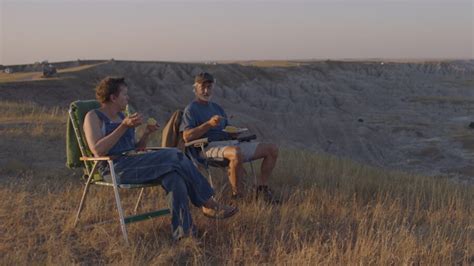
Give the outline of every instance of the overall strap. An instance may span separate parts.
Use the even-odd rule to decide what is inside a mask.
[[[105,123],[109,123],[111,122],[109,118],[103,113],[100,110],[96,109],[94,110],[97,115],[99,118],[100,119]]]

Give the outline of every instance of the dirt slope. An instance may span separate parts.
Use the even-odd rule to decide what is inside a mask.
[[[214,65],[156,62],[113,61],[87,68],[83,67],[73,71],[62,71],[57,79],[7,82],[0,83],[0,96],[2,100],[15,101],[31,101],[47,106],[60,106],[65,108],[72,100],[94,98],[93,86],[105,75],[118,75],[126,77],[131,88],[131,104],[138,110],[155,117],[162,125],[175,109],[184,107],[193,97],[191,86],[195,74],[201,71],[209,71],[218,78],[214,100],[222,105],[229,115],[233,115],[231,122],[236,125],[248,127],[263,140],[276,142],[281,145],[321,152],[325,152],[379,166],[412,170],[426,174],[445,174],[472,182],[474,141],[473,132],[467,125],[474,120],[472,107],[474,102],[474,60],[417,63],[373,62],[339,62],[333,61],[296,63],[289,67],[260,67],[235,64],[218,64]]]

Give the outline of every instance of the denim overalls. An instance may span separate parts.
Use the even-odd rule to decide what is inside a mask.
[[[173,237],[177,239],[187,235],[192,234],[194,229],[188,203],[188,197],[195,206],[200,207],[215,193],[204,176],[199,172],[191,161],[178,149],[168,148],[142,154],[127,156],[121,154],[135,149],[135,137],[134,128],[129,128],[109,152],[108,155],[116,155],[120,156],[114,160],[115,171],[119,183],[124,184],[140,184],[152,182],[160,182],[162,187],[167,191],[172,217],[172,225]],[[105,127],[105,135],[112,133],[120,124],[120,122],[113,122],[104,114],[96,108],[95,112],[103,122]],[[107,165],[100,170],[104,177],[110,173]],[[120,117],[124,120],[124,115],[119,113]]]

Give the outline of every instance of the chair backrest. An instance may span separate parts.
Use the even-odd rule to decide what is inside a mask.
[[[183,130],[181,127],[182,119],[183,115],[183,111],[178,109],[173,113],[164,127],[162,131],[161,146],[164,147],[174,147],[179,149],[185,153],[193,162],[196,166],[201,165],[207,167],[206,161],[202,158],[200,158],[198,149],[191,147],[186,148],[183,136]]]
[[[66,141],[67,151],[67,166],[70,168],[84,167],[89,171],[91,169],[92,163],[85,163],[79,160],[81,156],[92,156],[92,153],[89,148],[86,141],[83,130],[83,126],[85,115],[91,110],[99,108],[100,106],[99,102],[95,100],[85,100],[83,101],[76,101],[70,104],[68,120],[67,127],[67,136]]]
[[[161,147],[175,147],[181,150],[184,150],[184,142],[181,129],[180,128],[182,119],[183,111],[177,109],[172,115],[166,124],[162,131],[162,136],[161,141],[162,139]]]

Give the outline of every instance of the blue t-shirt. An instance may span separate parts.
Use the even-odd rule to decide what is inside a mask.
[[[227,116],[223,109],[217,104],[212,102],[208,102],[207,104],[200,103],[196,101],[192,101],[184,110],[182,120],[182,129],[185,130],[195,128],[208,121],[212,116],[217,115],[224,117],[226,119],[221,119],[220,124],[216,127],[212,128],[206,133],[201,138],[207,138],[211,141],[229,140],[230,138],[229,134],[222,131],[228,124]]]

